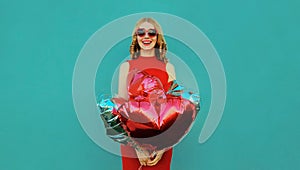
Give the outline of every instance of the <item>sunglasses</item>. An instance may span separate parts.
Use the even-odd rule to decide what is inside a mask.
[[[144,28],[138,28],[136,31],[136,35],[140,36],[138,37],[143,37],[147,34],[145,33],[148,33],[148,36],[151,38],[155,37],[157,34],[157,33],[156,29],[151,29],[147,30]]]

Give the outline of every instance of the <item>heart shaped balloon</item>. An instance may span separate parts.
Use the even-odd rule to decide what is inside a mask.
[[[159,150],[171,147],[178,143],[188,131],[196,115],[199,110],[198,105],[194,102],[179,95],[180,89],[176,82],[172,82],[171,89],[166,93],[159,79],[144,72],[138,72],[133,78],[128,88],[129,96],[129,101],[125,102],[119,98],[113,98],[113,102],[119,107],[114,114],[118,116],[119,120],[122,122],[124,129],[128,134],[128,136],[132,137],[136,142],[150,150]]]

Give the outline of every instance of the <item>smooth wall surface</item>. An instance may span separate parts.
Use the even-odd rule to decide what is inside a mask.
[[[0,7],[0,93],[0,170],[31,170],[35,169],[52,170],[78,170],[121,169],[121,158],[105,151],[98,146],[89,138],[81,127],[74,110],[72,96],[72,79],[74,67],[81,48],[93,33],[114,19],[134,13],[145,12],[161,12],[176,15],[191,22],[204,32],[214,45],[223,63],[227,80],[227,101],[222,120],[213,136],[204,144],[198,144],[198,137],[209,108],[211,91],[208,76],[202,67],[196,74],[201,93],[203,105],[192,130],[180,144],[175,147],[172,163],[172,170],[248,169],[252,170],[271,169],[300,169],[300,130],[299,126],[300,82],[299,54],[300,35],[299,30],[300,2],[295,0],[279,1],[264,0],[260,1],[195,1],[164,0],[142,1],[135,0],[89,1],[47,1],[43,0],[19,1],[0,0]],[[113,62],[112,67],[116,67],[127,56],[130,39],[126,39],[115,46],[108,54],[102,64]],[[194,54],[187,49],[180,50],[182,46],[179,42],[167,37],[169,49],[183,59],[194,72],[196,64],[187,58]],[[110,72],[103,77],[99,68],[96,80],[96,92],[103,90],[101,80],[110,80],[114,72]]]

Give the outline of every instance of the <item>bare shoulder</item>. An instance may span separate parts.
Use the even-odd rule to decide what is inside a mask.
[[[174,72],[175,70],[174,65],[168,62],[166,66],[166,70],[169,72]]]
[[[173,65],[174,64],[172,64],[168,62],[166,65],[166,70],[169,76],[169,80],[167,81],[170,81],[176,79],[175,69]]]
[[[120,72],[121,70],[124,71],[129,70],[129,62],[125,62],[121,64],[120,67]]]
[[[169,62],[166,64],[166,69],[169,70],[174,70],[174,65]]]

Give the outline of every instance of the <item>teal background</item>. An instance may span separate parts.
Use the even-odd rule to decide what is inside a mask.
[[[189,135],[175,148],[171,168],[175,170],[241,169],[300,169],[300,148],[299,107],[300,61],[298,49],[300,42],[299,23],[300,15],[299,10],[300,2],[295,0],[279,1],[264,0],[260,1],[240,1],[236,0],[218,1],[194,1],[164,0],[142,1],[135,0],[119,1],[43,1],[16,1],[0,0],[0,75],[1,79],[0,112],[0,169],[6,170],[59,169],[87,170],[102,169],[121,169],[121,157],[106,152],[90,140],[79,124],[72,104],[72,75],[77,56],[84,44],[93,33],[107,23],[122,16],[138,12],[148,12],[152,11],[170,13],[189,20],[203,31],[215,46],[223,63],[227,80],[227,101],[222,120],[213,136],[204,144],[198,144],[199,133],[208,108],[210,96],[209,82],[204,82],[201,90],[204,104],[202,111]],[[175,43],[169,47],[175,48],[181,45]]]

